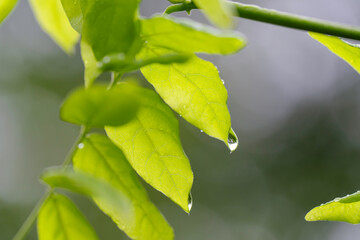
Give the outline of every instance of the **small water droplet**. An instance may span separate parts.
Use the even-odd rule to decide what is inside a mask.
[[[232,128],[231,128],[229,132],[228,139],[228,146],[231,152],[233,152],[238,146],[238,139],[235,133]]]
[[[79,145],[78,143],[78,148],[81,149],[85,146],[83,145],[85,144],[81,143]]]
[[[200,132],[203,132],[203,130],[200,130]]]
[[[221,80],[224,85],[225,83],[223,79],[222,78]]]
[[[188,203],[189,215],[191,210],[192,209],[193,201],[192,195],[190,191],[188,198]]]
[[[342,199],[338,197],[333,200],[337,202],[341,200]]]
[[[106,64],[110,62],[111,60],[111,58],[109,56],[105,56],[102,61],[105,65]]]

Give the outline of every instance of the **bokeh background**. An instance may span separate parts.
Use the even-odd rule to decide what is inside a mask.
[[[239,148],[231,155],[223,143],[207,136],[180,118],[181,139],[195,174],[193,190],[194,205],[190,216],[159,193],[147,187],[152,200],[156,203],[174,228],[177,240],[316,240],[354,240],[360,235],[360,227],[343,223],[307,223],[304,219],[305,214],[313,207],[339,196],[360,190],[360,77],[353,69],[303,32],[237,18],[237,29],[245,35],[249,42],[246,48],[234,56],[202,56],[217,64],[229,93],[228,103],[232,117],[233,127],[239,138]],[[78,49],[76,55],[69,57],[38,27],[27,1],[23,0],[0,28],[0,239],[11,239],[45,189],[38,179],[42,169],[62,162],[78,131],[77,127],[60,121],[58,115],[59,107],[67,92],[83,83],[83,68]],[[360,25],[360,2],[356,0],[249,0],[241,2],[356,25]],[[99,211],[92,202],[81,196],[69,194],[76,201],[96,230],[101,239],[127,239],[106,216]],[[147,16],[163,11],[169,4],[164,0],[144,0],[141,7],[142,15]],[[193,11],[190,17],[203,22],[208,22],[198,11]],[[147,85],[139,73],[134,73],[140,84]],[[27,239],[36,239],[36,229],[33,228]],[[181,17],[186,17],[184,13],[176,13]]]

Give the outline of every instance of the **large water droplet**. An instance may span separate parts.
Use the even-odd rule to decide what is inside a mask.
[[[192,195],[190,191],[188,198],[188,203],[189,215],[191,210],[192,209],[193,201]]]
[[[228,139],[228,146],[231,152],[233,152],[238,146],[238,139],[235,133],[232,128],[231,128],[229,132]]]

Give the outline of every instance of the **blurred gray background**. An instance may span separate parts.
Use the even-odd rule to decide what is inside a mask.
[[[233,127],[239,138],[239,147],[231,156],[224,144],[207,136],[180,118],[181,138],[195,175],[193,190],[194,205],[190,216],[159,193],[147,187],[152,200],[156,203],[174,228],[177,240],[291,240],[347,240],[359,238],[360,227],[343,223],[307,223],[304,219],[305,214],[313,207],[339,196],[360,190],[360,77],[353,69],[303,32],[237,18],[237,29],[247,37],[249,45],[235,56],[203,56],[217,65],[229,93],[228,103],[232,117]],[[62,162],[78,131],[77,127],[60,121],[58,115],[59,107],[67,92],[83,83],[83,69],[78,47],[76,56],[69,57],[38,27],[27,1],[23,0],[14,12],[0,27],[0,239],[11,239],[45,189],[38,179],[42,169]],[[360,26],[360,2],[356,0],[248,0],[242,2],[299,14]],[[93,225],[101,239],[127,239],[113,223],[96,208],[92,202],[79,195],[71,195]],[[148,16],[163,11],[169,4],[164,0],[144,0],[141,7],[141,15]],[[192,11],[191,18],[207,23],[206,19],[197,11]],[[27,239],[36,239],[36,231],[34,227]],[[140,84],[146,84],[138,73]],[[176,13],[181,17],[186,17],[185,13]]]

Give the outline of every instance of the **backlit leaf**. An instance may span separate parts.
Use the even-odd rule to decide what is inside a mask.
[[[60,113],[61,119],[68,122],[81,125],[97,127],[102,127],[106,125],[115,126],[121,125],[129,121],[134,117],[138,107],[138,103],[132,87],[126,84],[121,84],[108,91],[105,86],[97,85],[99,86],[94,86],[88,89],[80,88],[76,90],[68,96],[61,108]]]
[[[6,18],[15,7],[18,1],[19,0],[1,0],[0,3],[0,23]]]
[[[315,33],[309,33],[311,37],[315,39],[324,45],[331,51],[338,56],[344,60],[349,64],[360,74],[360,45],[351,44],[344,41],[337,37],[324,35],[323,34]]]
[[[79,35],[71,26],[60,1],[61,0],[30,0],[30,3],[36,17],[40,25],[46,33],[50,35],[56,43],[68,53],[72,53],[74,50],[74,45],[78,42]]]
[[[215,24],[220,27],[224,28],[228,28],[232,27],[233,23],[232,18],[232,9],[230,8],[230,4],[226,4],[224,0],[193,0],[193,1],[196,5],[198,8],[203,9],[207,17]]]
[[[149,200],[145,190],[138,179],[135,172],[125,158],[122,152],[104,135],[94,134],[85,138],[81,144],[74,157],[73,162],[75,170],[82,171],[109,183],[115,188],[126,193],[134,204],[134,208],[135,225],[127,227],[127,233],[131,238],[136,239],[156,240],[161,239],[165,240],[169,239],[173,239],[173,231],[164,218],[154,205]]]
[[[61,0],[62,5],[69,20],[71,25],[77,32],[81,33],[82,30],[83,18],[81,7],[80,0]]]
[[[82,3],[83,16],[84,20],[82,32],[84,38],[91,47],[97,60],[100,60],[107,55],[111,54],[120,53],[128,54],[133,51],[136,53],[138,49],[131,49],[140,47],[141,45],[137,46],[139,43],[139,24],[137,20],[139,2],[136,0],[103,0],[99,1],[95,0],[86,0],[86,9]]]
[[[227,92],[219,75],[217,68],[211,63],[194,56],[185,63],[179,64],[162,65],[154,64],[140,69],[145,77],[154,87],[167,104],[177,112],[185,119],[209,135],[223,141],[233,150],[228,141],[229,132],[231,129],[231,124],[230,115],[226,104],[227,100]],[[162,48],[158,48],[147,45],[138,56],[140,58],[149,58],[155,56],[164,54],[170,52]]]
[[[72,170],[60,168],[54,168],[46,171],[42,174],[41,179],[53,188],[63,188],[92,198],[102,211],[108,215],[119,227],[121,229],[127,232],[129,227],[133,226],[136,223],[135,212],[136,207],[126,192],[114,187],[103,180],[95,178],[93,176],[80,172],[75,172]]]
[[[39,240],[61,239],[62,240],[97,240],[98,238],[95,232],[92,227],[71,200],[64,196],[59,194],[51,194],[43,204],[39,212],[37,226],[38,230],[38,234]]]
[[[118,54],[106,56],[102,61],[97,64],[100,69],[104,71],[128,72],[140,69],[142,67],[152,64],[156,63],[160,64],[181,63],[185,62],[191,57],[187,54],[176,53],[167,54],[147,59],[135,60],[130,61],[122,54]]]
[[[360,191],[342,198],[337,198],[332,201],[315,208],[308,212],[305,218],[308,221],[339,221],[351,223],[356,224],[360,223]]]
[[[147,43],[152,45],[166,48],[181,52],[219,54],[230,54],[238,51],[245,46],[246,42],[245,38],[238,34],[222,32],[216,29],[208,27],[188,19],[180,19],[167,16],[156,16],[149,19],[141,19],[142,32],[141,36]]]
[[[193,176],[189,162],[183,151],[179,136],[178,122],[171,110],[160,98],[156,93],[150,90],[143,89],[139,89],[140,108],[135,117],[128,123],[119,127],[106,127],[105,129],[110,139],[121,149],[132,166],[142,178],[156,189],[162,192],[171,199],[182,207],[186,212],[190,211],[188,204],[189,195],[193,181]]]

